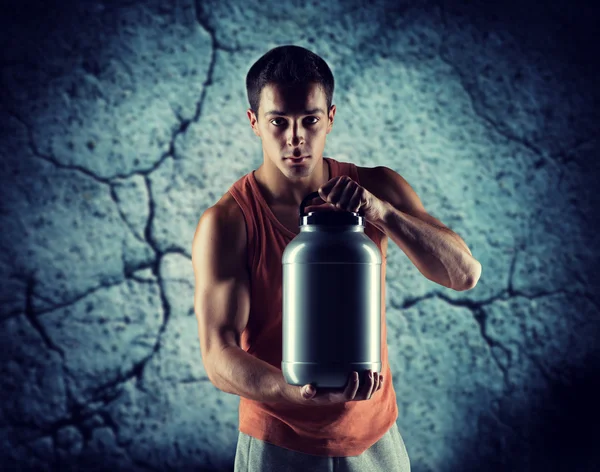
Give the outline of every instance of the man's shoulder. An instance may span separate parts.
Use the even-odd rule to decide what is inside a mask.
[[[239,235],[240,238],[246,238],[246,231],[244,218],[241,209],[233,197],[229,192],[226,192],[215,204],[207,208],[203,214],[207,215],[210,213],[212,221],[218,224],[220,228],[230,234]]]
[[[240,229],[240,226],[244,226],[244,220],[243,213],[239,205],[230,192],[226,192],[212,208],[216,211],[220,218],[222,218],[230,225],[232,225],[232,230],[236,230]]]
[[[364,167],[356,165],[359,183],[359,184],[370,192],[373,187],[377,183],[378,167]]]

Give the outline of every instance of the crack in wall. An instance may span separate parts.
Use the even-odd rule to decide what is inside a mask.
[[[128,220],[123,212],[119,203],[119,199],[117,195],[114,182],[109,183],[109,194],[112,200],[115,204],[119,215],[121,219],[129,229],[135,239],[145,244],[146,242],[138,235],[136,230]]]
[[[559,175],[559,183],[562,179],[564,174],[564,165],[569,161],[578,162],[569,156],[578,148],[596,140],[595,136],[582,138],[572,145],[572,150],[567,150],[559,151],[554,154],[548,153],[541,148],[526,139],[516,136],[503,128],[501,124],[496,122],[483,112],[476,99],[473,92],[465,81],[461,70],[454,64],[450,58],[444,55],[443,50],[443,46],[446,42],[448,27],[447,13],[442,0],[440,0],[438,4],[442,21],[442,26],[446,35],[442,40],[438,49],[438,57],[454,71],[458,79],[460,84],[470,101],[473,112],[486,124],[497,133],[505,138],[522,146],[529,150],[540,158],[532,164],[536,170],[547,164],[551,164]]]
[[[420,297],[408,298],[400,305],[396,305],[392,301],[391,306],[401,312],[427,299],[436,298],[440,299],[451,305],[468,308],[473,315],[473,319],[477,322],[482,338],[488,346],[491,355],[502,374],[507,393],[511,391],[508,381],[508,370],[509,366],[503,366],[494,351],[493,347],[498,347],[506,354],[509,364],[512,360],[512,356],[509,350],[500,342],[494,339],[487,334],[486,327],[486,317],[483,307],[499,301],[506,301],[515,297],[522,297],[532,300],[561,293],[569,295],[577,295],[564,289],[549,291],[543,291],[532,295],[516,290],[510,287],[485,300],[480,301],[476,301],[469,299],[453,299],[441,292],[433,292]],[[538,366],[547,380],[551,380],[544,368],[538,362]]]
[[[33,276],[28,276],[26,279],[26,294],[24,315],[31,325],[40,336],[48,349],[58,353],[64,364],[64,351],[59,346],[54,343],[35,315],[33,307],[32,299],[34,291],[34,287],[36,282]]]
[[[184,134],[193,122],[199,122],[208,92],[208,86],[213,85],[213,78],[218,50],[233,53],[241,51],[247,48],[231,48],[223,45],[217,39],[215,29],[209,24],[207,15],[201,11],[203,4],[198,0],[194,3],[197,22],[211,37],[211,57],[205,81],[193,117],[186,119],[173,110],[174,115],[179,122],[179,127],[171,132],[169,148],[150,169],[136,171],[124,176],[142,175],[147,189],[150,210],[144,229],[144,238],[140,238],[126,219],[116,198],[114,178],[103,178],[80,166],[61,164],[55,156],[43,156],[35,144],[32,129],[14,113],[9,113],[26,127],[29,146],[36,157],[49,161],[57,167],[79,171],[101,183],[109,184],[109,195],[116,205],[120,216],[137,240],[150,246],[156,255],[153,259],[132,269],[125,269],[125,277],[116,283],[103,283],[66,303],[56,304],[52,308],[33,313],[33,296],[43,299],[42,295],[34,294],[34,277],[26,278],[26,300],[25,317],[42,338],[47,347],[58,352],[63,360],[64,379],[73,378],[64,368],[64,351],[53,342],[37,319],[39,315],[73,304],[99,289],[111,287],[129,279],[139,282],[158,284],[163,317],[152,352],[138,362],[128,371],[94,389],[89,403],[80,404],[75,401],[67,385],[68,416],[54,423],[44,430],[44,437],[49,435],[53,440],[56,453],[56,436],[61,427],[72,426],[81,432],[86,446],[93,430],[100,427],[108,427],[113,433],[118,444],[122,447],[130,446],[132,440],[118,441],[119,425],[105,409],[111,403],[122,395],[124,383],[134,379],[136,388],[148,393],[143,384],[143,376],[147,363],[159,351],[172,311],[166,297],[166,283],[177,279],[166,278],[160,273],[160,264],[167,254],[176,253],[192,259],[184,250],[176,248],[161,251],[153,230],[156,205],[152,195],[150,176],[169,157],[177,159],[175,141],[180,134]],[[513,284],[517,254],[515,250],[510,265],[507,289],[483,301],[464,299],[455,300],[441,293],[432,293],[421,297],[405,299],[399,310],[411,307],[425,299],[436,297],[452,305],[465,307],[470,310],[491,353],[492,357],[502,372],[507,387],[507,367],[503,367],[494,353],[493,346],[502,349],[510,360],[510,352],[499,342],[489,336],[486,329],[486,314],[483,307],[498,300],[504,301],[520,295],[531,300],[539,297],[559,293],[574,294],[566,290],[559,290],[527,295],[515,289]],[[443,56],[441,45],[438,54],[441,60],[452,68],[469,99],[474,113],[496,132],[508,139],[529,149],[541,158],[534,165],[537,169],[551,158],[527,140],[521,140],[504,131],[500,124],[485,116],[457,66]],[[144,268],[150,268],[157,281],[150,281],[138,277],[132,272]],[[103,424],[88,427],[83,424],[96,415],[102,419]],[[144,462],[130,458],[136,465],[151,470],[156,470]],[[180,383],[192,383],[208,379],[184,378]],[[514,431],[513,427],[502,422],[492,410],[492,414],[499,423]],[[572,151],[558,157],[567,163]],[[597,306],[590,294],[585,292],[584,296]],[[577,147],[589,144],[588,140],[575,145]],[[531,362],[538,363],[539,369],[544,367],[533,357]],[[548,374],[542,370],[546,380],[550,380]],[[562,167],[559,182],[563,175]]]
[[[483,307],[499,301],[505,301],[515,297],[523,297],[530,300],[562,293],[568,295],[574,295],[566,289],[540,292],[532,296],[514,289],[510,283],[508,288],[484,301],[475,301],[467,299],[454,299],[440,292],[428,294],[424,296],[406,299],[401,306],[393,306],[401,311],[411,307],[427,299],[436,298],[443,300],[450,305],[464,307],[469,309],[478,325],[481,336],[487,345],[491,356],[502,375],[504,387],[500,400],[516,390],[509,385],[509,369],[512,364],[512,353],[501,342],[489,336],[486,330],[486,317]],[[522,440],[526,440],[525,434],[500,418],[500,412],[499,399],[495,399],[487,410],[498,423]],[[548,385],[553,385],[554,381],[548,370],[544,366],[534,355],[526,355],[537,368]],[[508,365],[504,366],[494,351],[494,347],[501,349],[507,356]],[[513,259],[512,268],[517,256],[516,251]]]
[[[50,435],[52,438],[60,428],[70,425],[82,431],[82,435],[86,441],[91,437],[91,430],[82,430],[82,423],[93,415],[98,414],[104,419],[104,424],[110,427],[118,439],[118,426],[106,412],[101,410],[121,394],[120,386],[131,378],[136,378],[136,387],[143,391],[143,375],[145,367],[158,351],[170,317],[170,306],[165,295],[165,283],[160,272],[160,263],[166,253],[160,250],[152,232],[152,225],[155,213],[155,205],[152,195],[152,188],[148,175],[160,166],[168,156],[175,158],[175,140],[179,134],[185,133],[190,123],[199,121],[208,85],[212,84],[212,79],[216,58],[216,48],[231,52],[236,52],[218,43],[213,29],[209,27],[198,11],[200,4],[196,3],[198,21],[210,35],[213,46],[211,50],[211,60],[201,96],[197,104],[194,116],[191,120],[183,120],[175,113],[180,122],[179,128],[172,133],[169,151],[162,156],[153,167],[146,171],[137,171],[127,175],[114,176],[120,178],[128,178],[133,175],[142,175],[148,192],[149,214],[144,231],[145,241],[139,238],[125,217],[119,206],[112,179],[102,178],[83,166],[63,164],[52,155],[45,155],[37,148],[31,127],[13,110],[8,113],[25,126],[29,146],[34,156],[45,160],[60,168],[78,171],[109,187],[109,195],[116,206],[121,219],[138,240],[149,244],[156,256],[150,267],[157,280],[163,313],[163,321],[157,335],[155,344],[151,352],[125,373],[117,376],[96,389],[92,396],[94,404],[97,400],[98,391],[103,405],[99,408],[83,413],[86,407],[75,402],[67,382],[66,389],[70,415],[41,430],[41,434],[26,442]],[[70,376],[65,372],[64,351],[54,344],[37,319],[31,301],[33,294],[33,280],[28,278],[26,317],[42,338],[49,348],[58,352],[61,357],[64,377]],[[102,284],[86,292],[67,303],[55,304],[51,309],[40,311],[37,315],[70,305],[98,290],[121,283],[121,281],[114,284]]]
[[[213,78],[217,55],[217,50],[234,53],[253,49],[240,47],[236,48],[228,47],[217,40],[215,30],[209,23],[202,10],[202,1],[196,0],[194,3],[195,14],[197,22],[210,36],[211,40],[211,56],[208,69],[200,97],[196,105],[196,109],[192,118],[186,119],[175,113],[180,123],[179,128],[172,133],[169,149],[154,168],[155,170],[166,157],[170,156],[174,159],[178,159],[175,147],[175,141],[180,134],[185,134],[190,124],[199,122],[206,96],[208,92],[208,87],[213,84]]]
[[[91,434],[94,429],[105,426],[111,428],[117,439],[118,425],[111,419],[107,422],[106,415],[102,410],[120,396],[122,392],[101,392],[98,398],[93,398],[89,403],[95,403],[102,402],[101,406],[95,409],[89,409],[88,405],[79,403],[73,398],[69,389],[66,389],[69,406],[67,410],[69,412],[67,416],[47,425],[32,425],[26,422],[14,423],[13,424],[20,427],[29,428],[36,427],[36,434],[30,435],[25,434],[22,438],[17,438],[14,442],[19,446],[23,446],[49,436],[54,438],[60,429],[69,426],[76,428],[81,434],[84,439],[91,439]],[[102,424],[88,427],[85,423],[95,415],[99,415],[104,421]]]

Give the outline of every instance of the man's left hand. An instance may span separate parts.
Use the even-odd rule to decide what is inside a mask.
[[[382,221],[387,209],[387,203],[378,198],[347,175],[342,176],[334,177],[318,189],[319,196],[327,203],[320,205],[312,205],[305,207],[305,212],[327,210],[357,212],[362,209],[365,218],[372,224],[378,223]]]

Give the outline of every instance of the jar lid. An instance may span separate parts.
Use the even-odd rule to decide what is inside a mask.
[[[307,202],[315,198],[321,198],[317,190],[307,195],[300,204],[299,213],[299,225],[324,225],[331,226],[364,225],[364,213],[359,210],[359,212],[340,211],[332,210],[324,210],[312,211],[305,215],[304,211]]]

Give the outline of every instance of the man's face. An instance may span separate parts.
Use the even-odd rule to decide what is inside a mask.
[[[327,134],[331,131],[335,112],[334,104],[328,114],[325,92],[316,84],[310,84],[285,88],[277,85],[268,85],[263,88],[261,95],[257,123],[256,116],[249,108],[248,114],[253,130],[262,140],[263,150],[269,160],[291,177],[295,175],[299,177],[309,175],[317,164],[321,162]],[[287,158],[309,155],[310,159],[304,159],[301,165],[292,166]]]

